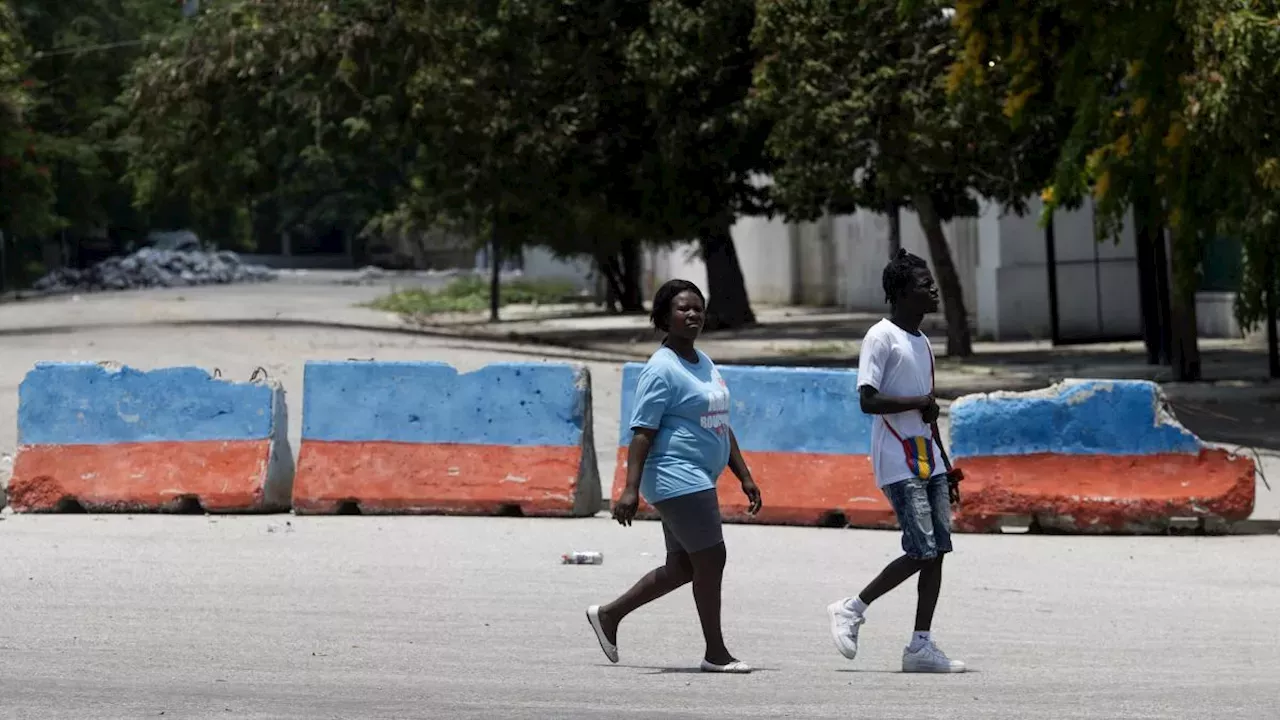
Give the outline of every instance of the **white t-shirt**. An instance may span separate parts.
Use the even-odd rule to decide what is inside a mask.
[[[859,388],[865,385],[876,389],[881,396],[910,397],[928,395],[933,389],[932,365],[933,353],[929,340],[924,334],[912,335],[887,319],[883,319],[867,331],[861,346],[857,381]],[[929,438],[932,445],[931,476],[945,473],[938,448],[932,442],[932,431],[917,410],[904,413],[874,416],[871,443],[871,457],[878,488],[916,476],[908,466],[903,444],[887,429],[886,421],[904,438],[920,437]]]

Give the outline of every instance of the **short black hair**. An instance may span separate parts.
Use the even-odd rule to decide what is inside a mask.
[[[914,271],[921,268],[928,269],[928,265],[924,259],[904,249],[900,248],[883,270],[882,283],[886,298],[886,302],[892,305],[896,300],[910,285]]]
[[[680,279],[672,279],[663,284],[656,292],[653,300],[650,318],[655,328],[664,332],[668,331],[672,304],[677,296],[686,291],[690,291],[696,294],[702,301],[705,307],[706,301],[701,290],[694,283]]]

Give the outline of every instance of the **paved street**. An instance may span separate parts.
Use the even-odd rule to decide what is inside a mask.
[[[603,519],[362,518],[86,516],[9,517],[0,524],[0,584],[5,612],[0,638],[0,718],[594,718],[794,717],[799,718],[1261,718],[1273,716],[1280,689],[1280,649],[1271,628],[1280,597],[1279,538],[1096,538],[964,536],[949,562],[936,629],[940,646],[969,662],[975,672],[950,678],[897,673],[913,610],[914,588],[908,584],[873,608],[863,632],[863,655],[851,664],[836,653],[827,634],[824,605],[859,586],[897,551],[892,532],[728,526],[726,633],[733,651],[763,669],[750,677],[707,676],[693,671],[701,650],[691,595],[685,589],[642,611],[622,626],[620,666],[609,666],[583,618],[584,605],[612,597],[656,563],[661,544],[659,526],[645,522],[625,530]],[[570,549],[600,549],[604,565],[561,567],[557,556]]]
[[[853,664],[838,656],[828,637],[824,605],[856,590],[897,553],[897,535],[885,532],[730,526],[725,628],[733,651],[762,669],[750,677],[705,676],[694,671],[701,649],[692,600],[686,589],[646,609],[622,626],[620,666],[607,664],[582,615],[587,603],[608,600],[661,560],[660,530],[648,522],[625,530],[603,518],[575,520],[381,517],[0,515],[0,718],[696,718],[705,717],[886,718],[1272,718],[1280,692],[1280,652],[1272,619],[1280,601],[1280,537],[1092,538],[1056,536],[961,536],[948,567],[937,625],[939,644],[975,670],[955,677],[906,676],[898,672],[915,605],[911,584],[876,605],[863,632],[863,655]],[[308,359],[443,360],[466,370],[500,360],[589,358],[595,393],[595,429],[604,486],[612,477],[618,420],[619,362],[573,351],[397,332],[394,320],[350,306],[384,292],[386,287],[277,285],[64,298],[0,306],[0,482],[14,453],[18,383],[41,360],[115,360],[143,368],[195,364],[243,380],[261,365],[290,393],[290,437],[297,451],[303,362]],[[1272,492],[1260,484],[1257,517],[1280,518],[1280,468],[1267,456]],[[578,548],[604,551],[604,566],[560,567],[559,554]]]

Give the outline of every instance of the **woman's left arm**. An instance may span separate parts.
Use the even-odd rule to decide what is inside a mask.
[[[736,436],[730,427],[729,431],[730,439],[730,447],[729,468],[739,480],[743,491],[749,501],[748,513],[754,515],[759,511],[762,505],[760,490],[751,476],[750,471],[740,451]]]

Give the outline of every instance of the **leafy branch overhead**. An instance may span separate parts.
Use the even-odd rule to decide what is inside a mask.
[[[762,59],[756,69],[753,109],[773,124],[766,148],[775,165],[773,195],[784,214],[795,220],[813,220],[826,213],[839,214],[862,208],[909,207],[918,212],[942,291],[949,329],[948,353],[967,356],[972,349],[963,294],[941,223],[954,217],[977,214],[979,194],[1002,201],[1015,211],[1025,210],[1025,197],[1037,189],[1046,160],[1037,137],[1012,130],[994,95],[977,88],[949,97],[945,86],[960,43],[942,2],[912,2],[903,11],[897,3],[841,2],[834,0],[772,0],[763,2],[753,38]]]

